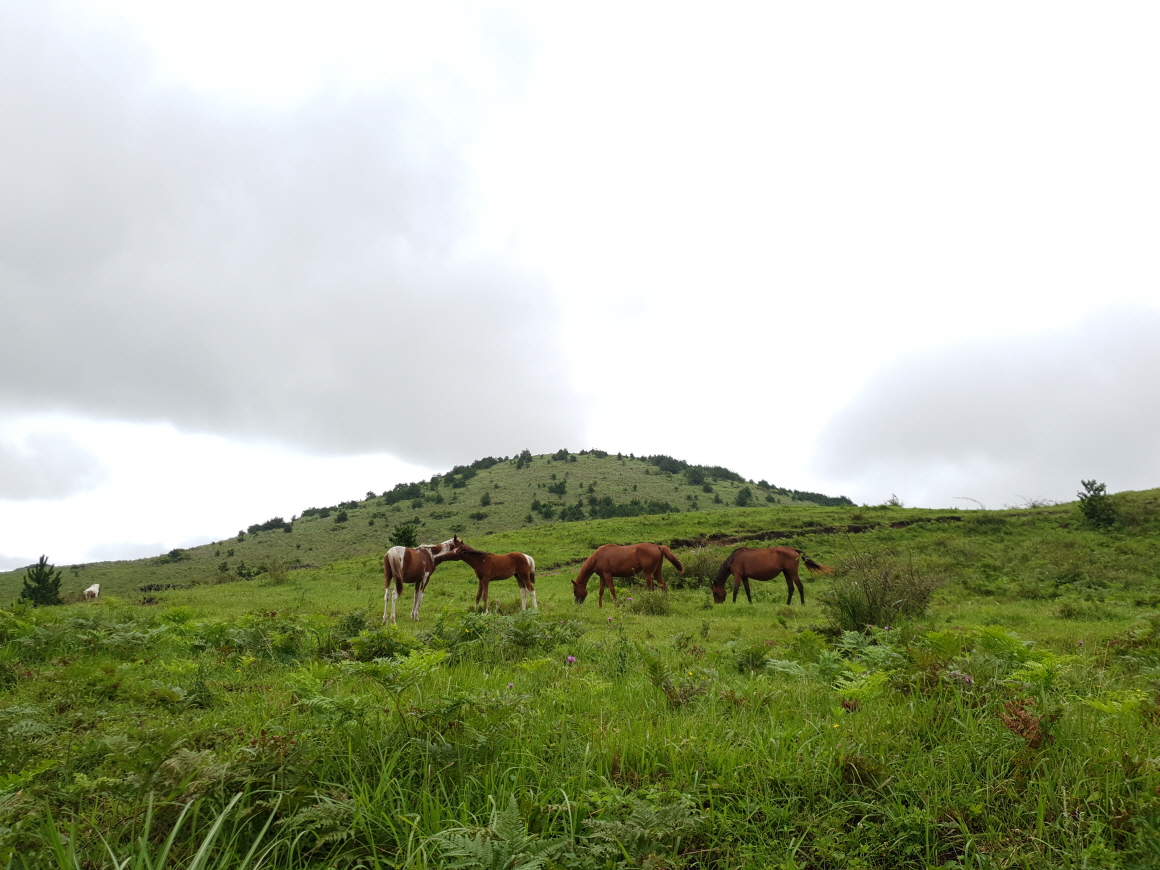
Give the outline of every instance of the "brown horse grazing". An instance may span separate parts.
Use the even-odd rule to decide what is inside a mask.
[[[516,577],[521,597],[521,609],[526,611],[528,593],[531,593],[532,607],[538,609],[535,591],[535,563],[532,557],[523,553],[515,552],[500,555],[483,552],[464,544],[455,558],[468,563],[475,571],[478,581],[476,604],[478,608],[482,597],[484,611],[487,609],[490,582]]]
[[[387,551],[383,559],[385,584],[383,625],[388,621],[387,606],[389,600],[390,610],[390,623],[395,624],[395,601],[402,593],[404,583],[415,584],[415,599],[411,615],[412,619],[417,621],[421,602],[427,584],[437,565],[444,561],[457,559],[459,553],[465,545],[457,536],[436,545],[422,545],[416,548],[396,546]]]
[[[791,604],[795,584],[798,590],[804,607],[804,589],[798,571],[799,555],[809,571],[825,574],[832,573],[833,569],[819,564],[807,556],[802,550],[784,546],[766,548],[740,547],[734,550],[721,566],[712,585],[712,591],[715,603],[720,604],[726,601],[726,579],[731,573],[734,579],[733,602],[737,600],[738,588],[743,582],[748,600],[752,605],[752,597],[749,584],[750,578],[765,581],[784,573],[788,589],[787,605]]]
[[[601,607],[605,588],[609,590],[615,603],[619,604],[613,579],[631,577],[644,573],[647,589],[652,590],[654,581],[667,593],[667,587],[662,575],[663,560],[667,559],[683,574],[683,565],[667,546],[648,543],[641,543],[634,545],[621,545],[607,544],[600,547],[586,560],[573,584],[575,602],[580,605],[586,599],[588,578],[595,572],[601,579],[598,602]]]

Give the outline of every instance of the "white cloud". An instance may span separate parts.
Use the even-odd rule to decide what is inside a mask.
[[[95,456],[61,432],[31,432],[22,439],[0,440],[0,499],[19,501],[62,498],[97,486],[104,479],[105,470]]]
[[[1154,388],[1160,377],[1160,312],[1119,309],[1068,328],[1013,342],[981,341],[912,356],[878,373],[854,402],[833,420],[820,445],[816,470],[828,479],[853,482],[858,499],[881,500],[894,491],[909,503],[968,506],[954,497],[972,497],[993,508],[1039,498],[1073,500],[1081,479],[1097,478],[1114,490],[1160,487],[1160,393]]]

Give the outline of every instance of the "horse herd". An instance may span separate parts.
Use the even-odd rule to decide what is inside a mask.
[[[530,555],[517,552],[500,555],[475,550],[456,536],[442,543],[411,548],[400,546],[392,547],[383,558],[385,585],[383,623],[390,622],[395,624],[395,602],[401,596],[404,584],[414,585],[415,594],[411,617],[417,621],[424,592],[436,567],[444,561],[464,561],[472,567],[478,579],[476,603],[487,609],[489,582],[515,577],[519,586],[522,608],[527,609],[530,594],[532,607],[538,607],[535,592],[535,561]],[[586,599],[588,582],[593,573],[600,577],[598,605],[602,606],[605,589],[609,591],[615,604],[619,604],[613,579],[643,575],[648,589],[658,586],[668,592],[662,573],[663,561],[667,559],[683,575],[685,566],[667,546],[649,543],[631,545],[606,544],[600,547],[585,561],[573,583],[574,601],[579,605]],[[712,594],[717,605],[725,602],[727,577],[733,576],[733,602],[737,599],[739,587],[743,584],[748,600],[752,603],[749,579],[770,580],[784,573],[788,589],[787,605],[792,603],[795,585],[804,606],[804,589],[798,572],[799,558],[811,572],[827,574],[833,570],[816,562],[796,548],[778,546],[769,548],[739,547],[724,561],[712,583]]]

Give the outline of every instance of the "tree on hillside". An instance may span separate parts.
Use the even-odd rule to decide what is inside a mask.
[[[418,546],[417,527],[412,524],[401,524],[396,526],[391,533],[389,539],[391,546],[401,546],[413,548]]]
[[[519,455],[516,460],[515,467],[519,470],[531,464],[533,460],[533,457],[529,449],[525,448]]]
[[[1108,527],[1115,524],[1117,517],[1117,510],[1112,498],[1107,495],[1106,484],[1091,480],[1081,480],[1081,484],[1084,488],[1082,492],[1077,493],[1079,501],[1079,510],[1086,521],[1094,527]]]
[[[38,565],[27,568],[20,599],[31,603],[34,607],[59,605],[63,603],[59,593],[62,571],[49,564],[46,556],[42,555],[39,560]]]

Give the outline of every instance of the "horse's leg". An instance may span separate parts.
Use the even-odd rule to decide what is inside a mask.
[[[401,596],[402,590],[402,579],[396,578],[390,591],[391,599],[390,621],[392,625],[396,625],[396,600]]]
[[[741,575],[737,573],[733,573],[733,594],[732,599],[733,603],[736,603],[739,590],[741,583]]]
[[[805,602],[804,597],[804,587],[800,578],[800,574],[796,568],[786,568],[784,572],[787,584],[788,593],[787,606],[791,604],[795,584],[800,594],[801,603],[804,607]]]
[[[389,580],[385,583],[384,594],[384,607],[382,620],[382,624],[387,624],[388,620],[388,605],[391,600],[391,584]]]
[[[608,588],[612,597],[615,606],[619,607],[619,602],[614,582],[615,576],[610,573],[607,580]]]
[[[750,586],[750,579],[747,575],[743,575],[743,583],[749,604],[753,603]]]
[[[479,610],[480,606],[480,602],[485,593],[485,585],[482,577],[477,575],[477,593],[475,603],[476,609]]]
[[[430,573],[425,572],[421,578],[416,582],[415,589],[415,598],[411,616],[414,621],[418,621],[420,608],[426,584],[430,577]]]

